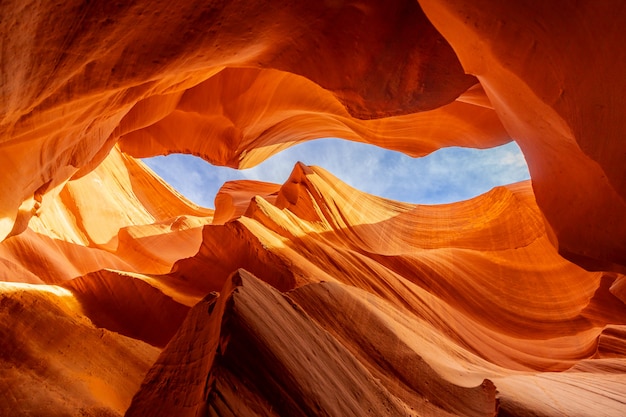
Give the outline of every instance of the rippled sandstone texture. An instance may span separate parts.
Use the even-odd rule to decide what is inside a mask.
[[[519,1],[253,2],[244,0],[228,2],[38,2],[6,1],[0,4],[0,187],[0,415],[178,416],[417,415],[626,415],[626,186],[624,98],[626,94],[625,4],[617,1]],[[135,158],[184,151],[216,164],[247,168],[298,142],[328,136],[367,142],[419,157],[445,146],[491,147],[516,139],[528,162],[533,181],[498,188],[468,201],[439,206],[416,206],[373,197],[348,187],[323,169],[297,164],[284,185],[244,181],[224,184],[213,211],[195,206],[169,188]]]

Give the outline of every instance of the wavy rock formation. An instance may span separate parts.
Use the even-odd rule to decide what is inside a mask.
[[[626,82],[621,75],[626,69],[626,51],[613,47],[626,41],[626,35],[618,23],[626,14],[626,4],[585,2],[577,4],[569,2],[519,2],[514,5],[496,5],[489,1],[470,2],[453,0],[437,1],[425,0],[420,3],[431,20],[453,46],[467,72],[476,75],[510,135],[518,142],[528,160],[537,201],[558,239],[560,252],[571,260],[593,269],[612,269],[622,271],[626,260],[626,166],[623,162],[626,125],[623,113]]]
[[[261,416],[449,416],[624,416],[626,412],[626,172],[624,101],[626,94],[625,5],[618,2],[508,2],[452,0],[215,2],[189,1],[176,5],[160,0],[132,2],[24,2],[9,0],[0,4],[0,187],[0,415],[14,416]],[[532,181],[498,187],[476,198],[446,205],[426,206],[390,201],[351,188],[321,168],[297,164],[284,185],[242,180],[225,184],[215,198],[215,210],[198,207],[172,189],[135,158],[179,152],[197,155],[214,164],[248,168],[301,141],[330,136],[369,143],[418,157],[447,146],[486,148],[516,140],[527,158]]]

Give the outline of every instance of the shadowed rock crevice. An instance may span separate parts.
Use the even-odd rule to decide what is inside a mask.
[[[341,343],[321,328],[295,303],[243,270],[239,270],[226,284],[215,306],[210,313],[206,300],[195,306],[177,335],[164,351],[134,399],[127,416],[154,415],[193,415],[200,410],[207,410],[215,415],[239,415],[237,409],[250,411],[251,403],[270,408],[270,414],[299,416],[320,415],[342,416],[347,415],[419,415],[386,389]],[[209,362],[198,362],[194,357],[213,358],[202,394],[194,404],[174,401],[176,397],[163,391],[166,380],[168,389],[179,393],[186,386],[195,386],[200,395],[199,382]],[[441,415],[442,410],[422,400],[420,408],[429,415]],[[253,393],[252,398],[240,401],[239,385],[243,393]],[[201,346],[212,351],[195,352],[192,346]],[[180,348],[187,343],[191,343],[182,356]],[[176,369],[176,381],[168,374]],[[220,329],[219,334],[214,333],[218,324]],[[492,390],[492,411],[495,403]]]

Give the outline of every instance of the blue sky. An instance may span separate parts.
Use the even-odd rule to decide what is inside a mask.
[[[294,146],[270,158],[254,168],[242,170],[214,166],[197,157],[177,154],[144,159],[145,163],[182,194],[197,204],[212,208],[215,195],[225,181],[240,179],[251,179],[282,184],[288,177],[295,163],[300,161],[308,165],[318,165],[353,187],[372,194],[400,201],[423,204],[438,204],[464,200],[485,192],[498,185],[508,184],[530,178],[523,155],[515,142],[495,148],[484,150],[457,148],[444,148],[422,158],[412,158],[400,153],[383,149],[370,145],[336,139],[319,139]]]

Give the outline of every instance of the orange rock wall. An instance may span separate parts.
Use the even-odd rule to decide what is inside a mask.
[[[446,1],[204,2],[54,2],[9,0],[0,4],[0,281],[0,415],[281,415],[554,415],[623,416],[626,393],[626,215],[625,129],[626,63],[625,6],[619,2],[542,2]],[[419,157],[446,146],[493,147],[515,139],[527,160],[533,180],[498,188],[468,201],[436,206],[411,205],[370,196],[352,188],[319,167],[296,166],[284,185],[246,181],[227,183],[216,197],[216,211],[194,206],[134,158],[179,152],[197,155],[214,164],[248,168],[299,142],[329,136],[370,143]]]
[[[626,5],[619,2],[519,2],[503,5],[488,1],[419,1],[430,19],[455,49],[466,71],[477,76],[510,135],[519,143],[528,162],[538,203],[555,233],[561,254],[591,269],[614,269],[622,271],[626,260],[626,164],[622,163],[625,152],[623,137],[626,131],[626,120],[623,115],[626,80],[622,75],[626,70],[626,52],[618,46],[626,42],[626,36],[620,23],[626,14]]]

